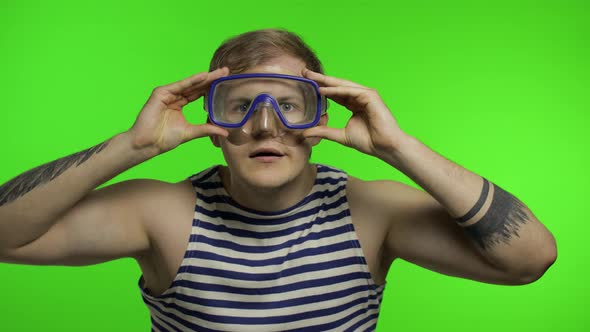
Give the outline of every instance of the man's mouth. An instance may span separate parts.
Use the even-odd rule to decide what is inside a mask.
[[[284,156],[284,154],[278,150],[270,148],[260,148],[262,149],[257,149],[252,152],[249,156],[251,158],[260,161],[267,162],[271,162],[279,159]]]

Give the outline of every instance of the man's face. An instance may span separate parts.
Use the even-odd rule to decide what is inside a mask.
[[[242,135],[249,135],[244,142],[237,143],[230,135],[230,139],[218,137],[214,141],[222,150],[233,180],[262,189],[270,189],[277,188],[297,179],[303,172],[308,163],[312,146],[318,143],[318,139],[303,139],[300,132],[287,129],[280,121],[272,107],[258,109],[243,127],[238,129]],[[271,73],[301,76],[301,72],[305,67],[305,63],[299,59],[291,56],[281,56],[265,64],[251,68],[243,73]],[[263,88],[273,95],[282,96],[289,96],[290,90],[288,86],[270,82]],[[257,91],[260,87],[250,86],[244,86],[243,89],[252,88]],[[327,118],[324,114],[319,124],[325,123]],[[299,136],[299,140],[293,140],[292,136]],[[294,90],[290,93],[295,95],[299,92]],[[248,91],[239,91],[243,93]]]

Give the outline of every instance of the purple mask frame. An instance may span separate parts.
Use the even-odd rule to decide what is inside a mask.
[[[314,81],[303,77],[280,74],[252,73],[250,74],[240,74],[222,77],[213,81],[210,87],[207,99],[207,109],[211,122],[221,127],[236,128],[243,126],[249,119],[259,103],[262,102],[267,102],[271,103],[276,113],[284,126],[290,129],[306,129],[316,126],[319,121],[321,116],[325,111],[326,100],[324,96],[320,95],[318,84]],[[244,78],[280,78],[294,80],[304,82],[310,84],[314,87],[317,98],[317,109],[319,110],[316,114],[312,122],[308,124],[297,125],[289,124],[280,111],[280,107],[274,97],[268,94],[263,93],[258,95],[251,103],[243,120],[238,123],[234,124],[222,122],[216,120],[212,109],[213,99],[213,93],[217,85],[222,82],[230,80],[241,79]]]

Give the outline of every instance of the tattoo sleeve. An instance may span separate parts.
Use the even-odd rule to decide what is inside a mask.
[[[480,197],[474,207],[464,216],[456,219],[457,223],[462,226],[473,239],[484,249],[488,249],[495,245],[502,243],[509,244],[510,240],[513,236],[519,237],[519,232],[520,226],[528,221],[527,215],[525,211],[525,206],[515,197],[498,186],[483,179],[484,183]],[[487,211],[479,220],[473,221],[472,219],[482,208],[488,199],[488,193],[491,188],[493,191],[491,202]]]
[[[14,178],[0,187],[0,207],[15,200],[31,191],[40,185],[51,181],[73,166],[79,166],[85,162],[94,155],[99,153],[107,146],[109,141],[106,141],[98,145],[85,150],[37,167],[26,172]]]

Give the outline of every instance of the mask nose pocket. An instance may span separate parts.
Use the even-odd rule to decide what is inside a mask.
[[[285,130],[282,127],[279,119],[272,103],[266,102],[259,102],[254,108],[252,116],[249,120],[250,123],[251,133],[255,135],[258,134],[268,133],[273,136],[277,136],[280,132]]]

